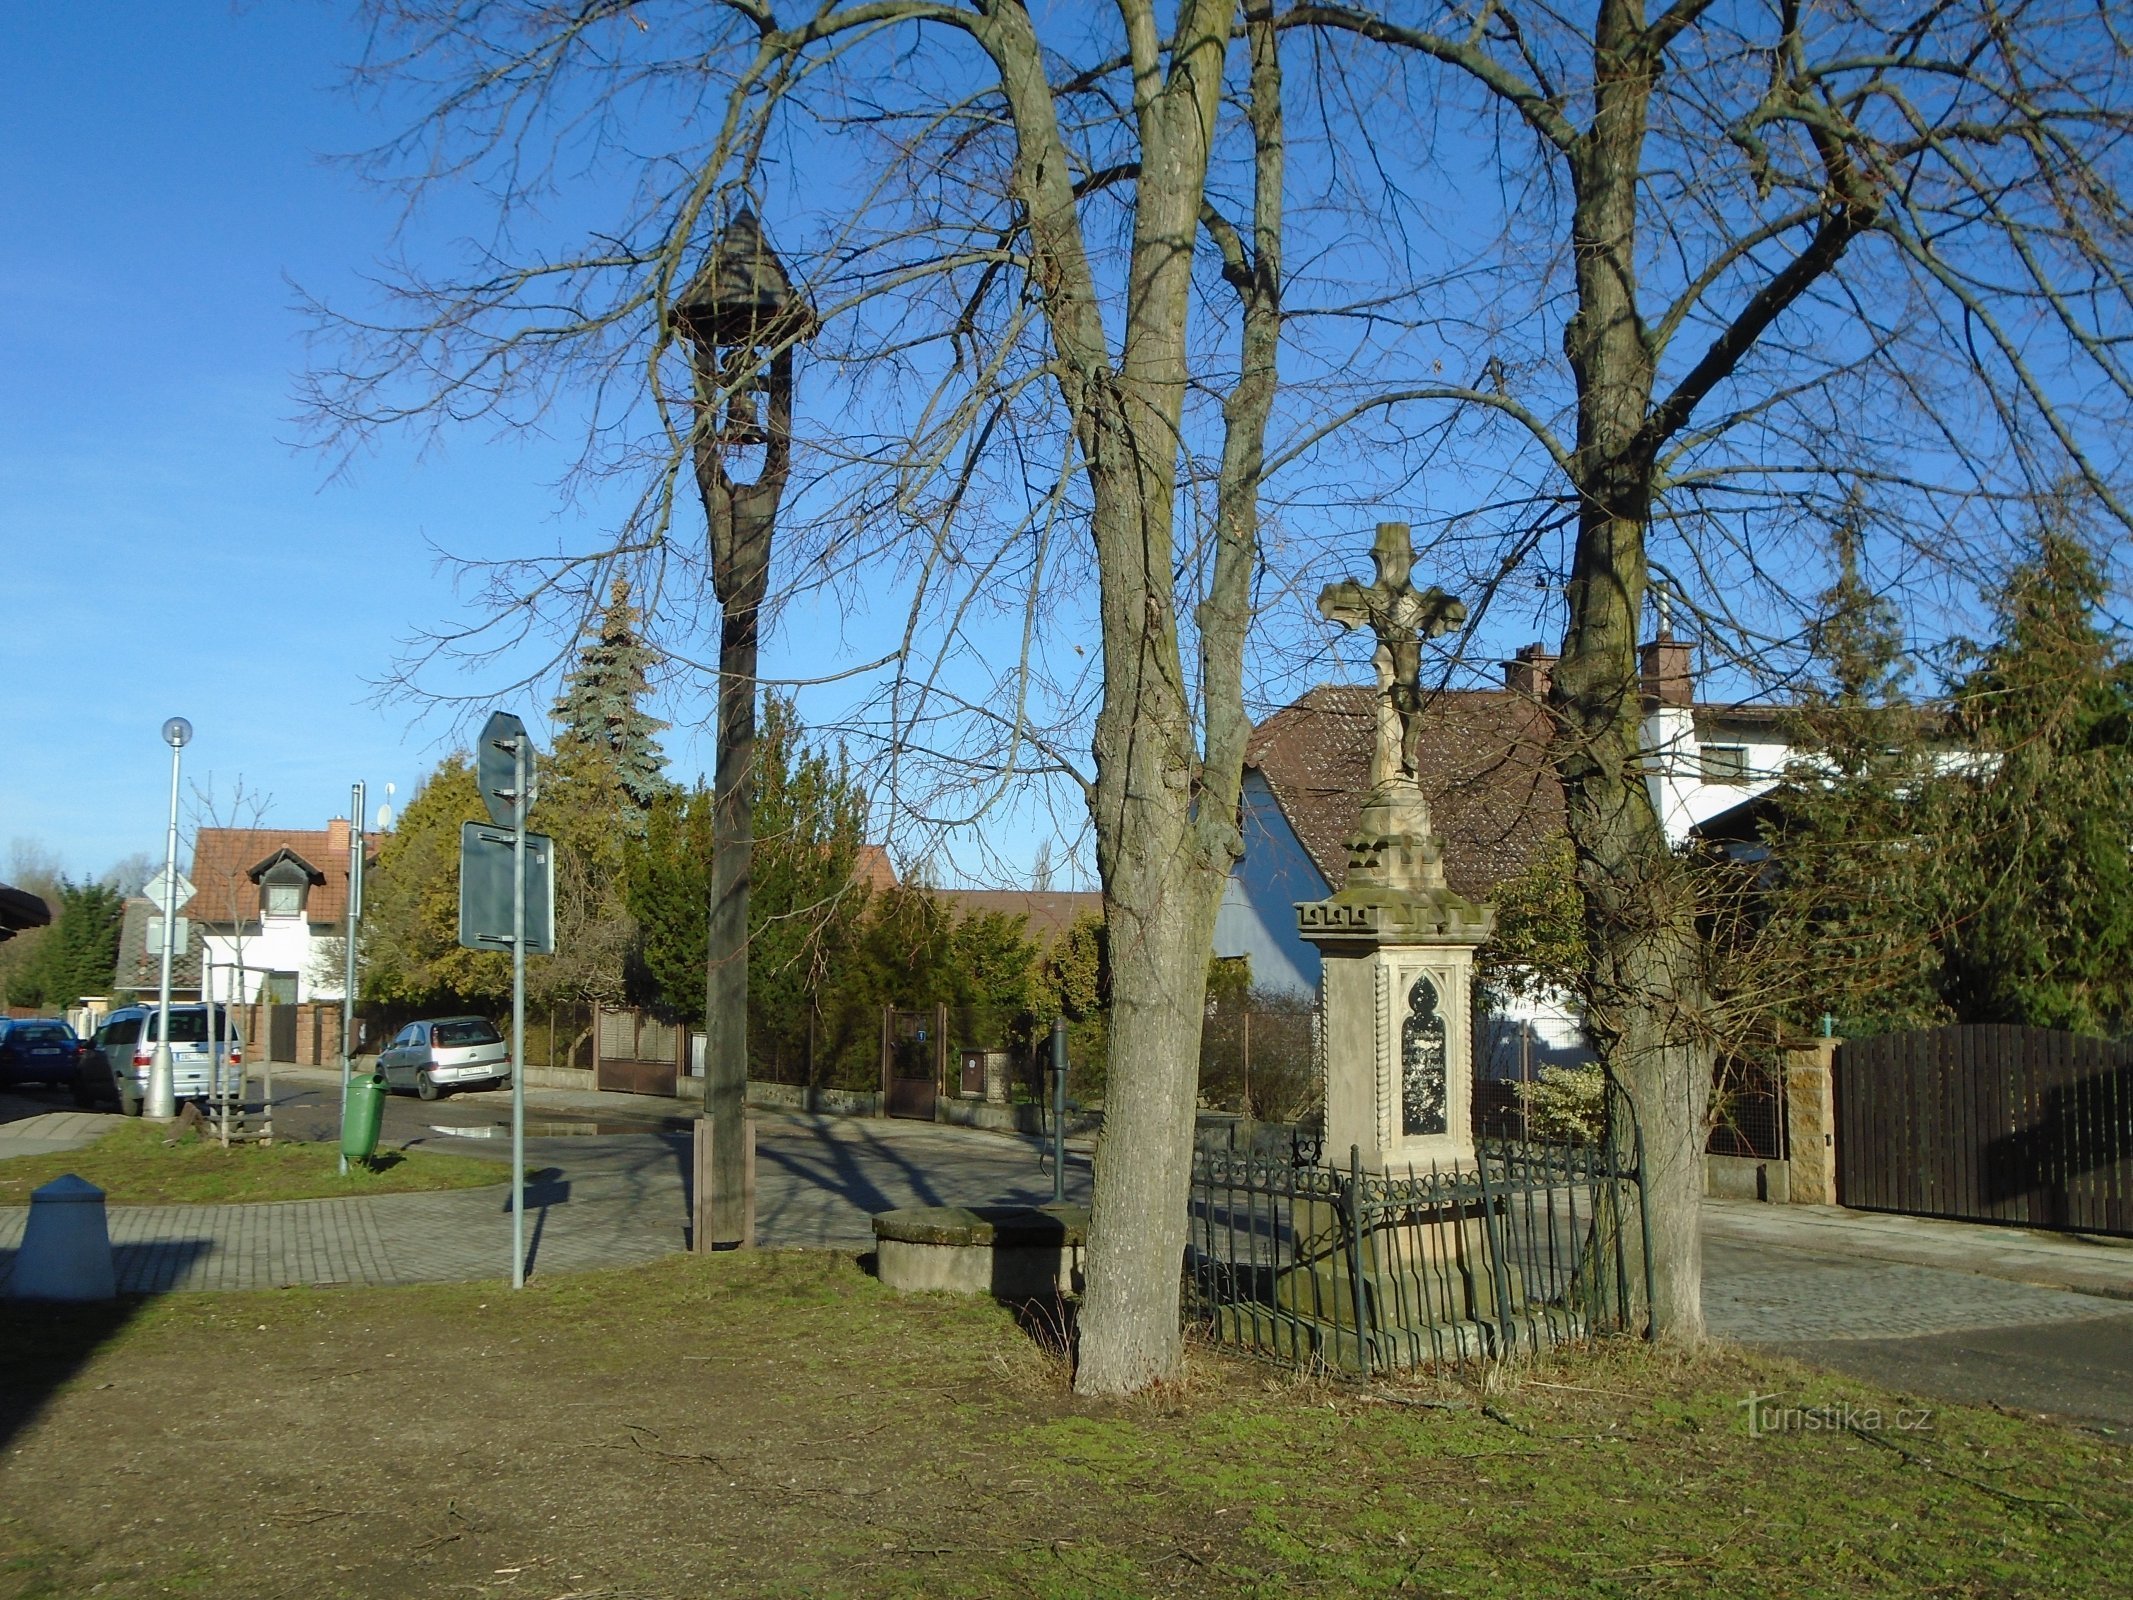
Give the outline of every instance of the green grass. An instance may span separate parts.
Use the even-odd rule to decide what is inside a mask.
[[[15,1372],[41,1414],[14,1439],[0,1528],[0,1594],[156,1595],[193,1580],[219,1595],[467,1593],[858,1596],[1412,1595],[2089,1596],[2120,1592],[2133,1565],[2133,1466],[2122,1438],[1994,1411],[1933,1405],[1922,1427],[1749,1433],[1741,1401],[1752,1393],[1892,1419],[1909,1401],[1772,1357],[1722,1347],[1685,1356],[1626,1343],[1491,1373],[1485,1382],[1321,1383],[1195,1350],[1183,1382],[1133,1401],[1089,1403],[1070,1394],[1064,1368],[989,1302],[889,1294],[844,1255],[796,1252],[695,1258],[532,1283],[170,1296],[109,1312],[0,1312],[0,1373]],[[275,1486],[263,1517],[233,1544],[211,1483]],[[385,1449],[393,1468],[381,1477],[321,1468]],[[188,1398],[182,1416],[142,1406],[180,1376]],[[152,1507],[128,1499],[140,1480],[163,1485]]]
[[[0,1205],[26,1205],[33,1190],[61,1175],[74,1173],[103,1189],[110,1205],[168,1205],[266,1202],[486,1186],[507,1180],[498,1165],[477,1158],[424,1152],[381,1151],[371,1164],[338,1173],[338,1146],[278,1139],[271,1145],[235,1145],[225,1150],[213,1139],[188,1130],[171,1144],[167,1126],[139,1121],[116,1129],[92,1146],[66,1153],[17,1157],[0,1162]]]

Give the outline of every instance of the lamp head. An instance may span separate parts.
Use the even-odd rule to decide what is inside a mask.
[[[162,739],[175,750],[184,747],[190,740],[193,730],[188,720],[182,717],[171,717],[162,726]]]

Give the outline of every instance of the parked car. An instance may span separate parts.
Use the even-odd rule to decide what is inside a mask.
[[[390,1089],[411,1089],[425,1100],[434,1100],[457,1089],[498,1087],[509,1083],[512,1069],[507,1045],[491,1022],[477,1015],[416,1021],[400,1030],[379,1054],[378,1065]]]
[[[76,1102],[85,1106],[116,1101],[128,1115],[139,1115],[145,1101],[157,1033],[158,1006],[125,1006],[105,1016],[91,1042],[92,1050],[80,1056],[74,1091]],[[205,1003],[173,1004],[169,1032],[175,1101],[206,1100],[214,1091],[216,1077],[210,1042],[211,1026],[225,1053],[222,1080],[225,1087],[241,1088],[243,1080],[243,1040],[226,1007],[216,1005],[212,1019]]]
[[[31,1019],[0,1019],[0,1087],[33,1083],[62,1085],[71,1081],[78,1038],[69,1024],[57,1019],[35,1018]]]

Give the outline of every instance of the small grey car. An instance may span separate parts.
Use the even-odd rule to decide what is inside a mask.
[[[512,1069],[507,1045],[491,1022],[477,1015],[417,1021],[401,1029],[380,1052],[377,1069],[384,1075],[388,1089],[412,1089],[424,1100],[434,1100],[457,1089],[495,1087],[509,1083]]]

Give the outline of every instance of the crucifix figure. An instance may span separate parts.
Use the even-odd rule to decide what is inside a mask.
[[[1422,696],[1419,680],[1422,640],[1443,634],[1465,623],[1467,612],[1464,603],[1435,586],[1419,591],[1410,580],[1413,556],[1408,523],[1380,522],[1373,551],[1377,578],[1367,587],[1350,579],[1324,587],[1318,602],[1321,615],[1346,627],[1370,626],[1378,639],[1374,660],[1378,681],[1377,736],[1371,769],[1372,788],[1382,787],[1397,777],[1413,780],[1417,772]]]

